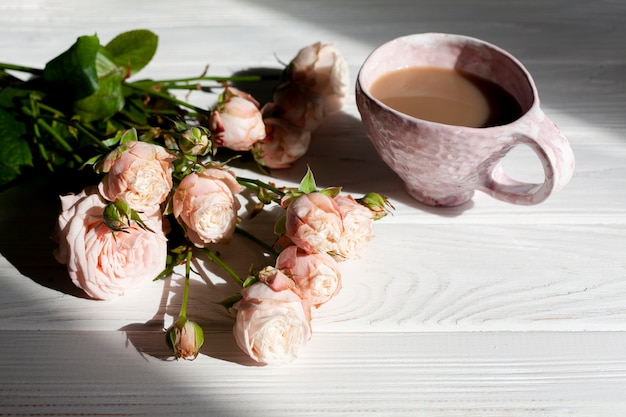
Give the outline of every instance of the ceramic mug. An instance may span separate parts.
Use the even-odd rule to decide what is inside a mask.
[[[505,202],[523,205],[538,204],[567,184],[572,176],[574,168],[574,155],[567,140],[553,122],[548,119],[540,107],[536,87],[529,73],[518,60],[504,50],[483,41],[465,36],[439,33],[426,33],[404,36],[383,44],[371,53],[360,69],[356,85],[357,105],[367,134],[380,156],[402,179],[409,194],[419,201],[432,206],[453,206],[465,203],[473,197],[475,190],[479,190]],[[371,94],[370,89],[375,80],[391,71],[409,67],[431,67],[460,70],[494,82],[511,94],[521,107],[521,116],[509,123],[490,127],[467,127],[433,122],[412,117],[387,106]],[[514,147],[521,144],[529,146],[541,161],[545,176],[543,183],[536,184],[517,181],[506,175],[501,163],[502,158]]]

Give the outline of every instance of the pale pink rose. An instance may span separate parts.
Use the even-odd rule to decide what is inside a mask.
[[[236,342],[241,349],[255,361],[271,365],[281,365],[292,361],[297,358],[300,350],[311,338],[310,307],[295,293],[291,290],[275,291],[261,281],[241,291],[243,299],[234,306],[237,311],[236,321],[233,331]]]
[[[269,286],[272,290],[277,291],[281,291],[289,289],[294,289],[296,285],[293,279],[289,278],[284,272],[279,269],[275,267],[267,266],[257,273],[258,280],[264,283]]]
[[[100,166],[100,170],[107,173],[99,185],[100,194],[110,201],[121,200],[128,204],[131,208],[139,212],[151,213],[158,209],[159,204],[165,201],[172,187],[172,162],[177,158],[161,146],[139,141],[131,141],[121,145],[115,150],[105,157]]]
[[[280,169],[289,168],[292,164],[306,153],[310,144],[311,132],[300,128],[282,119],[273,117],[265,119],[266,132],[267,132],[265,139],[255,144],[254,149],[255,160],[260,164],[269,168]]]
[[[374,214],[371,210],[355,201],[353,197],[349,196],[338,196],[333,199],[337,202],[342,216],[344,231],[339,242],[338,249],[336,255],[341,259],[359,259],[362,252],[372,238],[372,232],[374,220]]]
[[[343,225],[340,211],[336,202],[330,196],[317,192],[305,194],[298,197],[290,203],[286,210],[286,237],[303,250],[312,253],[337,253],[341,237],[343,233]]]
[[[291,61],[289,70],[291,79],[296,82],[306,86],[307,89],[314,93],[324,96],[328,96],[335,95],[343,97],[347,94],[349,87],[349,67],[347,62],[338,49],[333,44],[322,44],[318,42],[301,49],[298,53],[295,58]]]
[[[243,187],[239,185],[235,176],[228,170],[216,168],[211,168],[187,175],[181,182],[175,192],[173,200],[173,213],[175,217],[180,218],[186,227],[187,235],[191,242],[200,248],[210,243],[225,243],[229,241],[234,231],[237,221],[237,214],[240,204],[235,195],[242,191]]]
[[[286,120],[302,129],[312,131],[316,129],[325,118],[338,112],[341,108],[349,87],[349,68],[346,61],[334,45],[323,45],[318,42],[300,50],[284,72],[282,81],[275,88],[273,97],[275,116]]]
[[[286,248],[281,252],[276,261],[276,268],[280,270],[295,281],[301,297],[308,300],[312,305],[318,307],[328,301],[340,291],[341,287],[341,275],[336,261],[329,255],[325,253],[308,253],[300,249],[296,246],[291,246]]]
[[[149,217],[141,217],[145,224],[154,232],[132,225],[123,231],[113,233],[103,224],[103,213],[106,203],[94,187],[75,195],[61,196],[62,211],[58,219],[56,238],[59,244],[59,248],[55,255],[58,261],[67,265],[68,273],[74,284],[85,291],[91,298],[108,299],[122,295],[128,290],[150,282],[165,268],[167,252],[167,241],[162,231],[160,210]]]
[[[210,129],[214,140],[217,145],[237,151],[245,151],[250,149],[254,143],[262,140],[265,136],[265,128],[261,112],[258,107],[259,105],[250,95],[229,87],[224,92],[223,99],[211,113],[210,122]]]
[[[300,84],[294,82],[280,83],[273,92],[273,116],[283,119],[305,131],[313,131],[318,128],[326,116],[332,114],[332,112],[328,112],[325,106],[325,97],[319,94],[310,91]],[[336,111],[336,107],[334,104],[329,110]]]

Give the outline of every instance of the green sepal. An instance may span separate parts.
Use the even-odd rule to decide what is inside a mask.
[[[242,285],[242,288],[247,288],[253,285],[258,282],[258,278],[256,276],[252,275],[249,275],[245,280]]]
[[[240,293],[238,293],[233,295],[216,302],[216,304],[220,305],[225,308],[230,313],[233,308],[243,297]]]
[[[340,187],[328,187],[330,188],[326,188],[319,191],[320,193],[328,196],[332,198],[333,198],[339,195],[342,188]]]
[[[298,190],[306,194],[312,193],[317,191],[317,188],[313,174],[310,168],[311,167],[307,167],[307,171],[300,183]]]
[[[121,136],[119,142],[120,145],[130,142],[138,141],[138,137],[137,132],[135,128],[131,128],[124,131]]]
[[[282,215],[276,222],[274,226],[274,233],[279,236],[281,236],[285,234],[286,230],[286,215]]]

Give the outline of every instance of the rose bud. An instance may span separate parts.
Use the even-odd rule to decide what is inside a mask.
[[[177,359],[192,360],[196,358],[204,342],[204,336],[202,328],[196,323],[180,317],[168,330],[166,334],[166,342],[174,354]]]
[[[364,196],[360,198],[356,199],[357,202],[370,209],[374,214],[374,220],[378,220],[384,217],[394,208],[392,204],[388,201],[387,197],[377,193],[369,193]]]
[[[373,236],[372,233],[374,218],[374,213],[366,207],[360,204],[350,196],[336,196],[334,201],[338,204],[342,217],[344,231],[339,242],[337,254],[339,260],[350,259],[360,259],[361,253]]]
[[[99,185],[99,190],[103,197],[110,201],[120,200],[128,204],[131,208],[140,212],[151,213],[158,209],[160,204],[166,199],[172,187],[172,162],[177,158],[161,146],[139,141],[131,141],[123,144],[106,156],[99,167],[101,171],[107,173]]]
[[[182,135],[179,141],[179,146],[184,154],[196,156],[202,156],[208,153],[210,149],[210,141],[207,135],[203,129],[197,127],[193,127],[186,130]]]
[[[252,99],[246,98],[250,96],[233,88],[227,87],[222,95],[218,104],[211,114],[210,119],[210,130],[216,144],[237,151],[245,151],[250,149],[254,143],[259,141],[265,138],[265,128],[261,112],[258,107],[258,103]]]
[[[341,237],[343,233],[343,224],[340,210],[336,202],[328,195],[318,192],[304,194],[294,199],[286,209],[285,234],[295,245],[310,253],[328,253],[337,254]]]
[[[189,240],[198,247],[202,247],[210,243],[227,243],[233,234],[237,221],[237,212],[240,207],[240,201],[234,196],[243,190],[233,173],[225,169],[215,168],[210,168],[199,172],[187,175],[180,183],[173,197],[173,215],[184,223]]]
[[[233,331],[237,345],[255,361],[271,365],[280,365],[293,361],[298,355],[301,348],[311,339],[311,318],[309,305],[290,289],[275,291],[263,282],[258,282],[242,290],[242,300],[233,306],[237,311],[236,321]]]
[[[264,120],[267,134],[264,140],[254,144],[253,151],[255,159],[259,164],[268,168],[281,169],[290,167],[292,163],[299,159],[307,152],[311,138],[311,132],[300,128],[283,119],[271,117]]]
[[[349,67],[347,62],[338,49],[333,44],[322,44],[318,42],[301,49],[296,56],[291,62],[287,70],[287,76],[291,81],[302,84],[311,92],[325,96],[333,95],[346,96],[349,86]]]
[[[276,261],[276,267],[291,278],[296,283],[298,290],[302,297],[308,300],[313,306],[318,307],[328,301],[340,291],[341,287],[341,275],[336,261],[330,255],[323,253],[314,254],[305,252],[294,245],[286,248],[281,252]]]
[[[305,131],[313,131],[317,129],[324,119],[329,114],[326,110],[324,96],[310,91],[303,86],[296,83],[281,83],[274,89],[273,96],[272,111],[275,116],[287,121],[292,124]]]
[[[104,208],[103,215],[104,223],[111,231],[123,231],[131,226],[133,221],[137,223],[140,228],[152,231],[141,219],[136,211],[131,209],[129,205],[122,201],[118,201],[109,204]]]

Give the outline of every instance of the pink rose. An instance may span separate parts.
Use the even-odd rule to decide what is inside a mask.
[[[317,192],[305,194],[298,197],[290,203],[286,210],[286,236],[297,246],[310,253],[337,253],[341,237],[343,233],[343,226],[340,209],[335,201],[327,195]]]
[[[374,220],[374,214],[371,210],[355,201],[353,197],[349,196],[338,196],[333,200],[338,204],[342,217],[344,231],[339,242],[337,254],[340,258],[347,259],[359,259],[363,250],[372,238],[372,232]]]
[[[237,311],[236,321],[233,331],[235,339],[239,347],[255,361],[271,365],[278,365],[290,362],[297,358],[300,350],[310,339],[312,333],[310,323],[310,309],[297,294],[290,290],[275,291],[263,282],[259,282],[241,291],[243,299],[234,306]]]
[[[338,95],[342,97],[347,94],[349,86],[349,67],[347,62],[338,49],[333,44],[322,44],[318,42],[300,50],[294,59],[291,61],[289,71],[292,80],[305,86],[311,92],[324,96]]]
[[[306,131],[312,131],[318,128],[326,116],[332,114],[327,112],[325,106],[325,100],[324,96],[312,92],[308,90],[303,86],[294,82],[286,82],[278,85],[274,91],[272,109],[274,117],[280,118]]]
[[[281,252],[276,261],[276,268],[280,270],[294,280],[302,298],[307,299],[312,305],[317,307],[327,302],[339,292],[341,288],[341,275],[336,261],[329,255],[325,253],[307,253],[295,246],[291,246],[286,248]]]
[[[99,186],[100,193],[109,201],[121,200],[128,204],[131,208],[139,212],[152,213],[157,209],[159,204],[165,201],[172,187],[172,161],[177,158],[161,146],[138,141],[131,141],[121,145],[107,156],[100,165],[100,169],[107,174],[102,180]]]
[[[234,195],[242,191],[243,187],[239,185],[234,175],[228,170],[216,168],[210,168],[200,172],[187,175],[180,183],[174,195],[173,202],[173,212],[175,217],[180,218],[187,228],[187,236],[194,245],[202,247],[210,243],[224,243],[229,241],[235,228],[237,220],[237,214],[240,204]]]
[[[74,284],[85,291],[91,298],[108,299],[125,294],[126,290],[137,287],[144,283],[150,282],[165,268],[167,252],[167,240],[162,232],[160,212],[141,219],[154,233],[132,224],[125,231],[113,232],[103,224],[103,213],[106,203],[94,187],[75,195],[61,196],[62,211],[58,219],[57,237],[59,248],[55,255],[58,261],[67,265],[68,272]]]
[[[279,118],[266,118],[265,123],[267,134],[264,140],[256,143],[254,146],[254,153],[256,161],[260,164],[267,167],[276,169],[289,168],[291,164],[303,156],[307,151],[310,143],[311,135],[310,131],[304,130],[286,121]]]
[[[284,119],[304,130],[314,131],[325,118],[340,111],[349,88],[349,68],[346,61],[334,45],[323,45],[318,42],[300,50],[284,72],[282,81],[276,86],[273,96],[274,108],[274,115]]]
[[[245,151],[250,149],[254,143],[264,139],[265,135],[265,127],[263,121],[262,115],[258,107],[258,103],[247,94],[229,87],[224,92],[223,99],[211,114],[210,121],[210,129],[213,135],[214,142],[219,145],[237,151]]]

